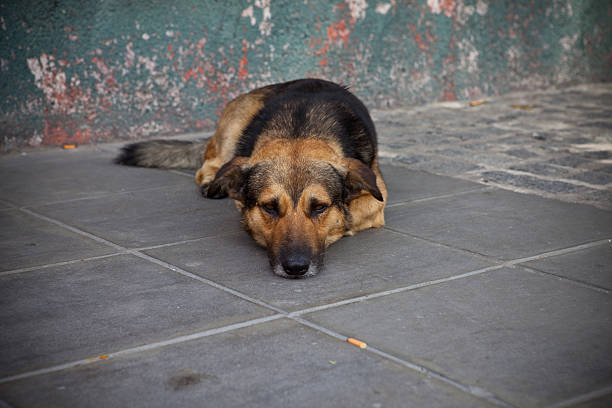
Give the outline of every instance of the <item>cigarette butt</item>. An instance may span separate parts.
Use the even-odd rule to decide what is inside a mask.
[[[516,109],[525,110],[532,110],[533,108],[533,106],[529,105],[512,105],[512,108]]]
[[[108,356],[106,355],[101,355],[97,358],[104,360],[108,359]]]
[[[366,343],[361,341],[354,338],[347,338],[347,342],[362,349],[364,349],[368,346],[367,345]]]
[[[485,103],[485,100],[483,99],[479,100],[477,100],[470,102],[470,106],[477,106]]]
[[[76,147],[76,145],[74,144],[64,144],[63,147],[65,149],[75,149]]]

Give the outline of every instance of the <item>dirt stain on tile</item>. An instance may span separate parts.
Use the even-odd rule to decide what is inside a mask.
[[[195,372],[190,369],[185,369],[177,372],[170,376],[166,382],[171,389],[175,391],[180,391],[187,388],[194,386],[202,382],[202,380],[213,380],[218,377],[204,373]]]

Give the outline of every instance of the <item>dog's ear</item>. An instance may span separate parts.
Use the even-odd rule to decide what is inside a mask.
[[[213,181],[208,186],[206,197],[215,199],[224,198],[228,196],[233,199],[242,202],[244,201],[243,188],[245,182],[247,169],[246,163],[248,159],[247,157],[236,157],[223,165],[217,172]]]
[[[359,160],[350,158],[347,158],[343,163],[347,170],[344,179],[345,201],[349,202],[363,194],[362,192],[366,191],[376,198],[379,201],[384,201],[382,194],[376,184],[376,176],[370,167]]]

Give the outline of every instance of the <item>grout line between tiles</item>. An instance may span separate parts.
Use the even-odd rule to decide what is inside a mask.
[[[128,250],[128,252],[138,257],[190,278],[201,282],[218,289],[231,294],[242,299],[266,308],[285,315],[287,312],[283,310],[258,299],[252,297],[230,288],[217,283],[213,281],[187,271],[186,271],[179,267],[168,263],[148,255],[132,250]]]
[[[605,239],[567,248],[543,253],[535,256],[502,262],[498,264],[475,270],[457,275],[419,283],[403,287],[374,293],[327,304],[304,309],[288,313],[288,317],[300,316],[304,314],[325,310],[336,307],[359,302],[385,296],[448,282],[468,277],[477,275],[507,267],[513,267],[529,261],[548,258],[581,250],[601,245],[610,240]],[[585,284],[580,282],[565,278],[568,282],[599,291],[603,290],[600,288]],[[522,264],[521,268],[530,269]],[[606,293],[610,292],[606,290]]]
[[[147,246],[143,247],[131,248],[128,250],[137,251],[144,251],[156,249],[169,247],[179,245],[217,238],[217,237],[226,236],[237,235],[244,232],[238,231],[232,231],[234,232],[216,234],[207,236],[190,239],[185,240],[166,243],[162,244]]]
[[[281,313],[234,324],[181,336],[122,350],[98,356],[74,361],[10,376],[8,377],[0,378],[0,384],[28,378],[35,376],[51,373],[74,367],[91,364],[116,357],[154,349],[210,336],[274,320],[284,317]]]
[[[539,269],[531,267],[524,265],[520,265],[522,269],[534,274],[541,275],[548,277],[552,277],[562,281],[568,282],[573,284],[579,286],[606,294],[610,294],[611,290],[596,285],[581,281],[573,279],[568,278],[563,276],[548,272],[539,270]]]
[[[25,208],[19,208],[20,211],[27,213],[33,216],[69,230],[75,233],[89,238],[95,241],[112,247],[117,250],[121,252],[128,251],[127,249],[103,238],[97,236],[80,229],[71,226],[65,223],[38,213],[29,209]]]
[[[489,261],[499,262],[503,262],[502,260],[470,250],[454,246],[436,241],[416,235],[387,226],[384,226],[381,228],[392,233],[406,237],[416,239],[416,240],[447,249],[451,249],[451,250],[469,254],[483,259]]]
[[[449,194],[438,195],[419,199],[405,200],[391,203],[386,205],[385,209],[394,207],[399,206],[431,201],[435,200],[455,197],[476,192],[480,192],[484,191],[493,190],[494,188],[487,186],[482,186],[484,187],[479,187],[468,190],[458,192]]]
[[[509,260],[505,260],[482,254],[466,249],[449,245],[418,236],[407,232],[397,230],[392,227],[384,226],[383,229],[396,234],[415,239],[435,245],[476,256],[489,261],[495,262],[503,266],[514,266],[529,262],[566,254],[606,244],[612,245],[612,238],[606,238],[556,250],[554,250],[531,256]],[[543,272],[536,269],[530,272],[537,272],[547,276],[553,276],[575,285],[606,293],[610,292],[608,289],[569,278],[560,276],[551,273]],[[528,270],[529,266],[521,265],[524,269]]]
[[[464,392],[472,395],[477,398],[484,399],[496,405],[508,408],[513,408],[514,406],[498,398],[492,393],[480,387],[465,385],[441,374],[427,368],[396,357],[374,347],[369,346],[365,349],[372,353],[395,362],[403,366],[416,371],[428,377],[433,378],[450,385]]]
[[[294,311],[287,314],[290,317],[300,316],[304,314],[311,313],[349,304],[365,301],[394,294],[426,287],[448,282],[472,276],[478,275],[505,267],[506,265],[503,264],[499,265],[494,265],[461,274],[439,279],[419,283],[411,285],[393,289],[347,299],[336,302]]]
[[[602,245],[606,243],[611,244],[612,242],[612,238],[607,238],[598,240],[556,250],[550,251],[535,255],[527,257],[516,259],[508,262],[515,264],[521,264],[527,262],[543,259],[547,258],[566,254],[585,249],[588,249],[593,247]]]
[[[0,272],[0,277],[21,273],[51,268],[53,267],[69,265],[84,262],[96,260],[103,259],[110,257],[127,254],[129,252],[117,252],[110,254],[91,257],[71,260],[36,266],[22,268],[5,271]]]
[[[237,235],[239,232],[227,233],[229,234],[223,233],[218,235],[214,235],[179,241],[143,247],[125,249],[124,251],[117,252],[109,254],[76,259],[47,264],[33,266],[3,271],[0,271],[0,277],[8,275],[33,271],[59,266],[69,265],[75,263],[92,261],[120,255],[132,255],[134,250],[138,252],[168,247],[205,240],[221,236],[230,235]]]
[[[533,256],[512,260],[458,275],[358,297],[320,306],[295,311],[290,313],[267,303],[187,271],[181,268],[133,249],[127,249],[102,238],[25,208],[18,209],[76,233],[117,249],[122,253],[128,253],[188,277],[199,281],[250,302],[276,312],[278,314],[175,338],[152,343],[108,354],[105,358],[110,358],[132,353],[149,350],[245,327],[285,317],[312,328],[345,342],[347,337],[299,317],[304,314],[348,304],[451,281],[492,271],[530,261],[563,254],[600,245],[609,240],[601,240],[563,249],[548,252]],[[381,357],[388,359],[420,373],[451,385],[460,390],[501,406],[512,407],[507,403],[500,400],[486,390],[467,386],[426,368],[404,360],[370,346],[369,351]],[[101,359],[98,357],[71,362],[0,379],[1,383],[62,370],[84,364],[90,364]]]
[[[190,272],[186,271],[179,267],[165,262],[146,254],[142,253],[137,250],[130,249],[123,247],[105,239],[77,228],[71,226],[65,223],[24,208],[20,208],[19,210],[69,230],[80,235],[85,236],[99,242],[112,247],[123,253],[131,254],[135,256],[148,261],[185,276],[204,283],[250,302],[280,313],[286,313],[286,312],[274,306],[255,298],[251,297],[233,289],[226,287],[208,279],[199,276]]]
[[[500,261],[501,263],[450,277],[420,283],[403,287],[344,300],[333,303],[300,310],[289,313],[279,308],[230,288],[182,269],[176,266],[135,250],[122,247],[107,240],[73,227],[60,221],[50,218],[22,207],[20,210],[82,235],[86,236],[117,249],[122,253],[128,253],[158,265],[226,292],[250,302],[291,317],[348,304],[376,298],[415,289],[447,282],[499,269],[505,267],[509,267],[526,262],[547,258],[597,246],[610,241],[610,239],[604,239],[562,249],[551,251],[536,255],[508,261]],[[418,239],[422,238],[384,227],[390,231]],[[461,249],[450,247],[455,250],[466,251]],[[436,243],[443,246],[448,247],[447,245]],[[568,281],[574,283],[573,279]]]
[[[290,315],[286,316],[292,320],[298,323],[306,326],[323,333],[327,335],[343,342],[347,341],[348,337],[322,326],[310,321],[303,318]]]
[[[170,185],[163,185],[165,186],[160,186],[138,189],[105,193],[95,194],[83,197],[70,199],[47,202],[39,204],[28,205],[16,207],[19,208],[30,208],[30,209],[60,204],[64,204],[81,201],[92,200],[128,194],[159,190],[172,188],[176,188],[176,186]]]
[[[417,372],[420,374],[437,380],[478,398],[486,400],[496,405],[508,408],[513,408],[513,406],[504,401],[499,399],[493,394],[486,390],[479,387],[468,386],[427,368],[423,366],[402,359],[378,349],[368,344],[364,350],[383,358],[394,362],[409,369]],[[341,341],[346,342],[348,337],[310,321],[299,317],[289,317],[294,321],[326,334]]]
[[[28,205],[17,205],[4,200],[0,200],[0,203],[6,205],[6,208],[1,208],[0,211],[27,209],[33,209],[53,205],[70,203],[74,202],[83,201],[122,195],[126,194],[160,190],[171,188],[177,188],[173,184],[144,188],[129,189],[129,190],[104,193],[93,193],[87,196],[75,198]],[[186,175],[183,173],[176,173],[179,174]]]
[[[146,351],[194,340],[243,328],[256,325],[283,318],[286,317],[282,314],[276,314],[255,319],[207,330],[200,332],[160,341],[122,350],[108,354],[107,357],[110,358]]]
[[[607,395],[612,394],[612,385],[605,386],[606,387],[583,394],[564,400],[548,406],[547,408],[565,408],[573,406],[577,404],[590,401]]]

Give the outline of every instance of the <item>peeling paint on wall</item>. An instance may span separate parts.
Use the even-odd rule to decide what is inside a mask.
[[[177,0],[173,2],[66,0],[52,2],[32,0],[26,9],[16,0],[0,0],[0,73],[0,114],[2,125],[0,149],[5,150],[26,146],[84,143],[115,139],[132,139],[212,128],[225,104],[240,93],[268,83],[310,76],[322,77],[349,85],[371,107],[389,107],[443,100],[467,99],[516,90],[570,83],[612,80],[612,4],[603,0],[573,0],[496,2],[483,0],[337,0],[331,3],[318,0],[246,0],[204,4],[191,0]]]

